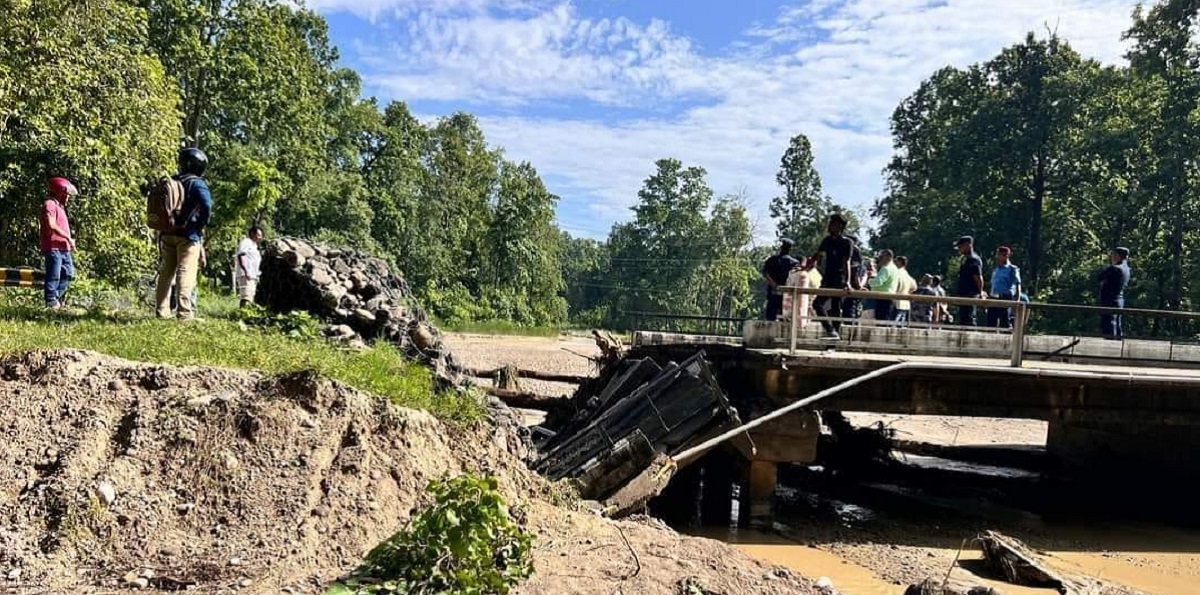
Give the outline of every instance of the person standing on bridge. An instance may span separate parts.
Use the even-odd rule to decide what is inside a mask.
[[[1100,274],[1099,279],[1100,283],[1099,300],[1100,306],[1105,307],[1123,309],[1125,305],[1125,298],[1124,293],[1130,280],[1131,274],[1128,262],[1129,254],[1128,248],[1117,247],[1110,254],[1110,264]],[[1104,336],[1110,339],[1121,339],[1123,335],[1123,318],[1120,312],[1110,312],[1102,315],[1101,320],[1101,329]]]
[[[987,298],[982,274],[983,264],[982,260],[975,251],[973,246],[974,240],[972,236],[961,236],[955,244],[961,256],[956,292],[958,297],[977,299],[983,299]],[[976,306],[963,305],[958,307],[958,324],[971,327],[976,326]]]
[[[878,267],[876,272],[868,281],[869,288],[874,292],[891,294],[896,292],[899,275],[899,270],[894,262],[894,254],[891,250],[885,249],[878,254]],[[888,325],[893,319],[894,301],[889,299],[876,299],[875,304],[875,319],[881,325]]]
[[[918,284],[915,278],[907,270],[908,260],[906,256],[898,256],[895,260],[898,271],[896,293],[903,297],[917,292]],[[902,298],[895,301],[895,310],[893,314],[893,319],[898,325],[903,326],[909,323],[912,306],[912,301]]]
[[[770,257],[765,261],[761,271],[767,287],[767,301],[764,316],[765,320],[776,321],[783,309],[783,297],[779,288],[785,286],[789,275],[792,270],[800,265],[799,261],[789,254],[795,242],[788,238],[782,238],[779,253]]]
[[[824,266],[822,276],[821,287],[827,289],[839,289],[847,292],[852,288],[859,289],[858,281],[851,277],[851,259],[855,244],[847,237],[843,235],[848,222],[841,214],[834,214],[829,217],[827,228],[827,235],[822,241],[812,258],[819,260],[823,257]],[[842,312],[842,297],[821,296],[814,301],[814,309],[821,318],[821,323],[824,329],[824,340],[839,340],[840,316]]]
[[[75,242],[72,236],[66,211],[66,207],[78,192],[74,185],[64,177],[53,177],[47,182],[48,196],[43,205],[39,220],[40,226],[40,248],[43,254],[45,264],[44,297],[47,308],[56,310],[62,308],[64,296],[75,273],[72,252],[75,248]]]
[[[998,247],[995,254],[996,266],[992,273],[990,287],[990,297],[995,300],[1016,301],[1020,299],[1021,293],[1021,286],[1020,269],[1010,259],[1012,252],[1011,248],[1004,246]],[[987,328],[1011,328],[1011,308],[988,307],[987,312]]]

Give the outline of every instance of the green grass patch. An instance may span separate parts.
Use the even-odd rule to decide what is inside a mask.
[[[481,321],[446,323],[439,322],[438,325],[441,330],[448,332],[490,335],[541,337],[558,337],[562,331],[558,326],[524,326],[508,321],[496,320],[498,321]]]
[[[482,413],[482,407],[471,397],[449,392],[435,393],[431,373],[424,367],[407,361],[396,348],[382,343],[369,350],[358,352],[341,349],[319,338],[290,337],[270,329],[261,329],[227,319],[207,316],[228,309],[228,300],[209,301],[219,309],[201,308],[202,320],[188,323],[155,319],[146,314],[134,314],[127,310],[96,308],[89,311],[52,312],[13,300],[2,300],[0,304],[0,354],[62,348],[86,349],[136,361],[178,365],[193,365],[260,370],[272,374],[310,369],[359,389],[383,396],[401,406],[426,410],[445,420],[466,422],[478,419]]]

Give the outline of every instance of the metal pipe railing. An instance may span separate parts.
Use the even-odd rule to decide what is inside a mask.
[[[983,299],[952,296],[932,296],[916,294],[902,294],[857,290],[821,288],[804,288],[788,286],[780,288],[792,294],[792,317],[790,325],[789,352],[795,353],[798,331],[798,296],[830,297],[935,303],[946,305],[1012,309],[1012,341],[1010,363],[1015,369],[1022,366],[1026,340],[1026,333],[1031,311],[1073,312],[1095,314],[1120,314],[1124,316],[1141,316],[1200,321],[1200,312],[1191,312],[1045,303],[1014,300]]]
[[[776,410],[764,416],[757,418],[674,455],[672,459],[678,463],[687,462],[719,444],[792,412],[820,401],[860,384],[902,370],[950,371],[976,373],[983,372],[1028,377],[1073,380],[1101,380],[1132,383],[1136,380],[1146,382],[1159,382],[1187,386],[1200,386],[1200,376],[1172,376],[1162,375],[1061,370],[1038,368],[1021,368],[945,363],[902,362],[881,368],[843,382]]]

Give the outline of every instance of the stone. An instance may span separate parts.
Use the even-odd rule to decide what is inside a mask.
[[[111,506],[115,501],[117,496],[115,488],[110,482],[103,480],[96,484],[95,489],[97,496],[105,506]]]
[[[296,254],[306,259],[310,259],[317,255],[316,251],[311,245],[306,242],[296,242],[295,249]]]
[[[326,305],[331,308],[336,308],[341,305],[342,298],[346,296],[346,288],[336,284],[327,286],[323,293],[323,298]]]
[[[425,350],[434,347],[436,343],[436,337],[426,324],[421,323],[412,330],[411,335],[413,342],[419,349]]]
[[[241,566],[243,561],[241,557],[233,557],[229,560],[228,565],[234,567]]]
[[[376,316],[369,311],[361,308],[355,310],[354,313],[355,318],[360,322],[367,325],[372,325],[377,321]]]
[[[300,254],[294,251],[284,253],[284,259],[288,264],[294,268],[300,268],[307,262],[307,258]]]
[[[333,285],[335,281],[334,277],[329,272],[323,268],[314,267],[309,275],[312,282],[318,286],[323,287]]]
[[[149,588],[149,579],[142,577],[137,577],[131,584],[132,587],[139,590]]]
[[[7,580],[12,581],[19,581],[22,574],[22,570],[18,568],[14,568],[9,571],[6,576]]]
[[[252,584],[252,580],[248,578],[242,578],[238,583],[239,588],[249,588]]]
[[[108,384],[108,390],[115,392],[125,391],[126,387],[125,383],[119,379],[112,379]]]

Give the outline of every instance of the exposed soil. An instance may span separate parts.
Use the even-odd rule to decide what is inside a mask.
[[[0,359],[0,425],[6,439],[0,447],[0,586],[12,593],[105,593],[126,591],[140,574],[152,589],[171,590],[190,584],[199,593],[318,593],[331,580],[354,568],[366,551],[405,524],[430,479],[466,471],[493,473],[536,535],[535,576],[517,592],[528,594],[679,593],[681,581],[692,581],[713,593],[812,593],[810,582],[714,541],[682,536],[649,520],[613,523],[588,512],[563,509],[556,491],[500,447],[488,428],[451,428],[425,413],[395,407],[376,397],[304,373],[277,378],[230,370],[150,366],[80,351],[56,351]]]

